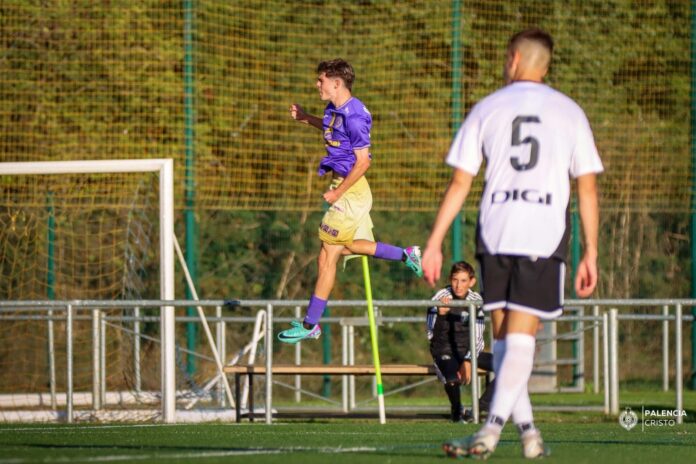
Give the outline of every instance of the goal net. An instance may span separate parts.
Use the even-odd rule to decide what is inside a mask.
[[[0,163],[0,300],[170,300],[174,299],[173,256],[173,164],[170,159],[52,162]],[[63,406],[73,401],[77,418],[81,407],[87,408],[89,414],[113,414],[107,407],[116,406],[134,413],[138,406],[148,405],[148,411],[123,417],[157,417],[169,421],[174,419],[175,366],[174,311],[173,307],[151,308],[120,307],[115,309],[76,307],[69,315],[66,305],[47,306],[38,304],[24,308],[3,307],[0,316],[0,420],[45,418],[49,421],[65,414]]]

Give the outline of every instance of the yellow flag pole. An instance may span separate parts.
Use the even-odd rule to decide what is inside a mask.
[[[368,310],[368,314],[373,360],[375,371],[375,375],[377,386],[378,403],[380,424],[386,424],[384,393],[382,382],[377,337],[377,332],[374,311],[370,276],[367,256],[362,256],[362,263],[366,298]]]

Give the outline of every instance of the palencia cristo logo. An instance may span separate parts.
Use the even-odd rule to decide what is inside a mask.
[[[631,410],[631,408],[627,407],[624,412],[621,413],[619,417],[619,424],[627,430],[631,430],[636,426],[638,422],[638,418],[636,413]]]

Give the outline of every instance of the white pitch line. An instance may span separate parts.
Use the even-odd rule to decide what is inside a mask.
[[[85,431],[97,431],[113,429],[168,427],[180,427],[185,428],[190,424],[124,424],[122,425],[94,425],[31,427],[0,428],[0,432],[25,432],[56,433],[73,434]],[[225,427],[236,428],[234,434],[278,434],[276,427],[287,426],[291,424],[273,424],[273,430],[269,429],[264,430],[248,428],[248,424],[215,424],[215,427]],[[336,432],[326,431],[300,431],[298,435],[325,435],[344,436],[365,435],[367,432],[352,432],[340,431]],[[370,432],[369,436],[391,436],[391,432]],[[184,430],[177,432],[179,434],[200,434],[201,432],[197,430]]]
[[[381,449],[376,447],[325,448],[293,447],[286,448],[237,450],[203,452],[199,451],[187,453],[158,453],[131,455],[133,454],[110,455],[81,458],[77,457],[60,457],[52,458],[48,457],[37,459],[24,459],[18,458],[4,459],[0,459],[0,464],[22,464],[39,462],[44,463],[87,462],[110,462],[144,460],[183,459],[201,459],[236,456],[245,456],[279,454],[301,452],[310,452],[324,454],[337,454],[363,452],[375,452]]]
[[[36,431],[40,432],[55,431],[64,431],[62,432],[72,431],[105,429],[132,428],[170,427],[171,427],[183,424],[123,424],[121,425],[90,425],[80,426],[82,425],[74,426],[48,426],[44,427],[40,426],[34,427],[22,427],[8,428],[0,427],[0,432],[11,431],[13,432],[18,431]]]

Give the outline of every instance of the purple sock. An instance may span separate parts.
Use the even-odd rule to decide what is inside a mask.
[[[312,294],[309,304],[304,322],[312,325],[316,325],[319,321],[327,305],[327,300],[321,299]]]
[[[375,258],[383,259],[393,261],[401,261],[403,254],[403,249],[399,247],[393,245],[387,244],[381,242],[377,242],[376,245]]]

